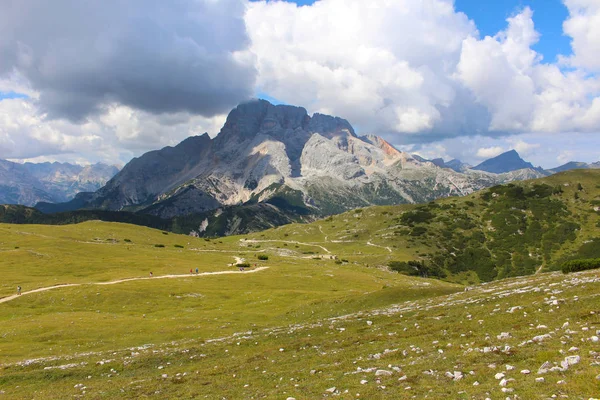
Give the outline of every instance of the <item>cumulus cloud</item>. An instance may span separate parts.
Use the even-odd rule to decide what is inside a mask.
[[[569,17],[563,24],[563,29],[566,34],[572,38],[571,44],[573,51],[573,56],[565,60],[572,65],[578,67],[582,67],[592,71],[600,71],[600,43],[600,3],[596,0],[563,0],[569,11]]]
[[[452,108],[457,98],[470,96],[461,88],[457,88],[451,76],[465,38],[477,34],[475,26],[464,14],[455,12],[451,0],[368,2],[357,0],[322,0],[309,7],[298,7],[294,4],[283,2],[253,2],[245,18],[252,43],[252,51],[257,55],[258,85],[260,89],[286,102],[304,105],[313,110],[343,116],[364,130],[380,132],[391,131],[413,134],[432,131],[445,120],[448,109]],[[469,110],[454,109],[456,124],[460,126],[467,117]]]
[[[541,37],[535,30],[532,10],[526,7],[507,19],[507,27],[493,36],[480,37],[474,22],[455,10],[452,0],[402,0],[375,3],[358,0],[322,0],[303,8],[287,2],[253,2],[246,16],[248,30],[257,59],[259,89],[289,103],[301,104],[314,111],[332,113],[347,118],[361,130],[380,134],[397,143],[418,143],[468,135],[500,136],[526,132],[597,132],[600,119],[600,84],[597,78],[580,69],[564,71],[560,65],[543,63],[542,57],[531,48]],[[571,64],[590,67],[592,62],[598,62],[595,33],[600,23],[596,23],[597,0],[565,0],[572,14],[570,19],[583,18],[576,29],[567,20],[564,31],[574,38],[575,57]],[[592,61],[584,62],[584,53]]]
[[[33,101],[21,99],[5,99],[0,102],[0,158],[16,160],[53,160],[81,162],[86,159],[91,162],[102,161],[119,164],[129,161],[133,157],[154,149],[175,145],[187,137],[208,132],[214,135],[224,123],[226,115],[219,115],[209,118],[182,113],[154,115],[150,113],[115,104],[108,106],[106,112],[99,116],[90,116],[85,123],[74,123],[66,119],[52,120],[45,120]]]
[[[242,0],[174,0],[167,3],[157,0],[106,0],[99,2],[84,2],[76,0],[39,0],[17,1],[8,0],[8,5],[4,2],[0,16],[0,79],[17,74],[27,80],[32,89],[39,93],[39,110],[52,118],[64,118],[80,122],[90,116],[104,113],[107,106],[115,103],[155,114],[183,112],[210,117],[227,111],[241,101],[250,97],[254,91],[255,71],[252,58],[247,51],[248,41],[243,17],[246,5]]]
[[[477,150],[476,155],[477,157],[485,159],[496,157],[504,152],[504,148],[497,146],[493,146],[495,147],[480,148]]]
[[[529,155],[532,151],[540,147],[540,143],[528,143],[520,139],[517,140],[513,141],[512,142],[512,146],[520,155],[525,156]]]

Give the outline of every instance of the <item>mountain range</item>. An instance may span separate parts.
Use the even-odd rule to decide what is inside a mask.
[[[525,161],[513,150],[473,167],[458,160],[430,160],[398,150],[382,138],[372,135],[358,136],[346,119],[316,113],[310,117],[304,108],[286,105],[273,105],[263,99],[242,104],[232,110],[219,134],[213,139],[207,134],[187,138],[176,146],[149,152],[132,160],[101,188],[92,193],[81,193],[69,202],[56,204],[44,199],[35,207],[46,213],[84,209],[134,212],[169,219],[186,216],[197,225],[193,231],[200,233],[229,234],[240,233],[298,220],[309,220],[363,206],[427,202],[442,197],[466,195],[480,189],[512,181],[537,178],[552,174]]]
[[[22,164],[0,159],[0,203],[9,204],[33,205],[42,201],[55,203],[68,201],[80,192],[92,192],[97,190],[102,186],[119,171],[118,167],[99,163],[86,166],[75,165],[67,163],[26,163]]]

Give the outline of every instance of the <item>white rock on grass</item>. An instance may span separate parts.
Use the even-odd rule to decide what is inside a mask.
[[[505,376],[505,374],[503,373],[498,373],[495,375],[495,379],[498,380],[500,380],[504,378]]]
[[[535,377],[535,382],[540,383],[542,383],[546,380],[542,377],[537,377],[536,379]]]
[[[531,373],[531,371],[526,369],[524,370],[519,371],[521,372],[519,373],[524,374],[526,375]]]
[[[365,384],[369,382],[366,380],[362,380],[361,379],[360,384],[364,385]]]
[[[569,366],[574,365],[579,363],[581,358],[580,357],[579,355],[576,355],[572,356],[567,356],[564,361],[566,361]]]
[[[392,374],[392,372],[391,371],[383,370],[378,370],[375,372],[375,376],[391,376]]]

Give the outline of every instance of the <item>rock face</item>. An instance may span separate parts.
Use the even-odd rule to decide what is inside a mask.
[[[118,168],[104,164],[97,164],[86,166],[82,166],[65,163],[42,163],[38,164],[32,163],[19,164],[4,160],[0,160],[0,203],[11,204],[33,205],[40,201],[51,202],[63,202],[71,199],[79,192],[95,191],[101,187],[113,176],[118,172]]]
[[[320,114],[309,116],[304,108],[280,105],[275,106],[263,100],[241,104],[230,113],[225,124],[216,138],[212,140],[207,134],[186,139],[177,146],[147,153],[133,160],[118,174],[92,196],[85,207],[115,210],[136,210],[167,218],[175,216],[208,211],[219,207],[267,202],[280,208],[321,215],[339,212],[355,207],[377,204],[391,204],[428,201],[438,197],[464,194],[501,182],[503,178],[480,172],[458,173],[452,170],[440,168],[428,161],[420,161],[409,154],[399,151],[384,140],[375,136],[358,137],[349,123],[343,119]]]
[[[137,211],[165,218],[196,213],[204,213],[224,207],[262,203],[296,215],[326,215],[361,206],[424,202],[440,197],[468,194],[479,189],[512,180],[531,178],[534,170],[528,169],[499,174],[470,169],[458,160],[442,165],[400,151],[378,136],[358,136],[347,120],[320,114],[309,116],[304,108],[284,105],[273,105],[263,99],[242,104],[232,110],[219,134],[213,140],[206,134],[186,139],[178,145],[147,153],[129,163],[101,189],[82,202],[83,196],[71,205],[75,208],[94,208]],[[69,208],[63,204],[61,211]]]

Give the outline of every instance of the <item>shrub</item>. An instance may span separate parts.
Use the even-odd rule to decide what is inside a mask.
[[[124,242],[130,243],[132,241],[129,239],[124,239],[123,238]]]
[[[166,247],[165,246],[164,244],[155,244],[155,247],[162,248]]]
[[[169,233],[165,231],[162,231],[163,236],[164,235],[168,235]]]
[[[600,257],[595,259],[584,259],[574,260],[566,262],[562,266],[562,272],[566,274],[568,273],[575,272],[600,268]]]
[[[175,244],[174,247],[179,248],[184,248],[184,246],[177,244]]]
[[[336,260],[334,261],[336,265],[337,263],[338,265],[343,263],[342,262],[341,260]]]
[[[422,223],[427,222],[434,218],[434,214],[428,211],[420,210],[414,210],[416,211],[405,212],[400,218],[401,222],[406,225],[410,225],[414,223]]]
[[[260,254],[257,256],[258,260],[262,260],[265,261],[269,259],[268,255],[262,254]]]
[[[236,266],[239,268],[250,268],[251,266],[251,264],[247,262],[243,262],[245,263],[238,263]]]
[[[411,236],[420,236],[426,233],[427,231],[428,230],[424,227],[422,227],[418,226],[418,227],[413,228],[411,232],[410,233]]]

